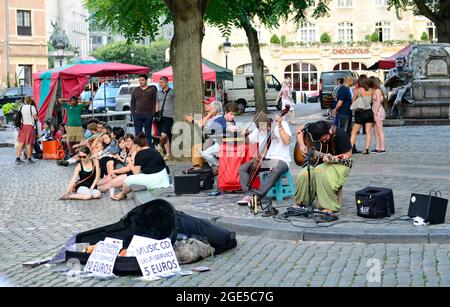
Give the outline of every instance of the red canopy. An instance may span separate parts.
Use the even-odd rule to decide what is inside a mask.
[[[157,82],[159,81],[161,77],[166,77],[170,80],[168,81],[173,81],[173,71],[172,66],[170,66],[159,72],[153,73],[152,78],[153,82]],[[202,64],[202,68],[203,80],[206,81],[216,81],[216,72],[214,69],[210,68],[204,64]]]
[[[80,76],[99,77],[113,76],[117,75],[132,74],[146,74],[149,72],[149,68],[145,67],[126,64],[118,63],[111,63],[95,61],[90,62],[86,61],[75,65],[65,69],[60,72],[60,76],[63,78],[67,78]]]
[[[397,57],[402,56],[408,57],[411,46],[412,45],[408,45],[393,55],[385,59],[379,61],[375,63],[375,64],[368,68],[368,70],[376,70],[381,69],[386,70],[394,68],[396,65],[396,61]]]

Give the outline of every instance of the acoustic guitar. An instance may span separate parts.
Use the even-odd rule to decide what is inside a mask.
[[[306,147],[307,147],[310,158],[310,162],[312,167],[316,166],[323,163],[323,159],[326,155],[329,161],[325,163],[334,163],[346,166],[352,169],[353,163],[352,159],[339,159],[333,156],[329,152],[329,146],[319,141],[314,141],[310,133],[305,133],[304,138],[304,142]],[[307,167],[307,158],[308,154],[304,154],[301,150],[300,145],[297,141],[294,152],[294,160],[298,166]]]

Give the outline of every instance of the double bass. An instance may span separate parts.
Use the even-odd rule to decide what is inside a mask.
[[[259,172],[260,172],[262,163],[266,157],[272,142],[272,136],[274,132],[276,125],[273,125],[273,119],[267,124],[267,129],[268,133],[264,141],[260,147],[259,145],[258,153],[255,159],[253,159],[253,163],[251,168],[250,179],[248,184],[249,190],[253,184],[258,176]],[[290,110],[289,104],[281,113],[280,117],[284,117]],[[255,119],[254,122],[256,122],[256,120],[262,112],[262,110]]]

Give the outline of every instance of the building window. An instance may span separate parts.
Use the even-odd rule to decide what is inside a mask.
[[[17,34],[20,36],[31,36],[32,34],[31,19],[31,11],[18,10],[17,13]]]
[[[352,7],[352,0],[338,0],[338,7]]]
[[[312,64],[308,63],[300,62],[301,63],[296,63],[289,65],[285,69],[285,73],[284,75],[285,79],[290,79],[292,83],[293,89],[297,91],[318,91],[318,74],[316,66]]]
[[[333,70],[335,71],[342,70],[350,70],[358,72],[366,71],[367,70],[367,66],[365,64],[358,62],[343,62],[336,65]]]
[[[349,22],[340,22],[342,23],[338,23],[338,40],[342,42],[352,42],[353,40],[353,23]]]
[[[375,2],[376,6],[388,6],[388,1],[390,0],[376,0]]]
[[[316,27],[314,24],[308,23],[308,24],[301,28],[300,31],[300,41],[303,42],[315,42],[316,40]]]
[[[23,84],[23,86],[27,87],[31,87],[32,85],[32,65],[18,65],[16,73],[17,74],[17,78],[19,82],[19,85]]]
[[[377,22],[375,28],[375,32],[378,33],[378,38],[380,42],[387,41],[391,39],[390,27],[390,23],[385,21],[381,22]]]
[[[435,42],[437,41],[436,32],[436,28],[433,22],[427,22],[427,34],[428,32],[429,39],[431,42]]]
[[[253,68],[252,64],[246,64],[244,65],[238,66],[236,70],[236,74],[238,75],[247,74],[252,74],[253,72]],[[267,66],[264,66],[264,74],[269,74],[269,70]]]

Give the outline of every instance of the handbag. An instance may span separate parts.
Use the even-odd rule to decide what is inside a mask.
[[[155,112],[154,116],[153,117],[153,122],[156,123],[160,123],[162,121],[164,109],[168,93],[169,93],[171,89],[169,88],[165,95],[161,110],[162,111]]]
[[[365,100],[368,97],[372,100],[372,98],[371,96],[363,96],[360,90],[358,92],[359,94],[357,99],[351,104],[350,109],[353,111],[359,111],[366,110],[370,109],[370,105],[367,105],[365,101]]]

